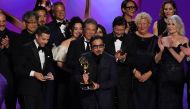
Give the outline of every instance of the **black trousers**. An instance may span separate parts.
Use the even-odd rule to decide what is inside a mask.
[[[45,109],[44,105],[43,96],[34,96],[22,95],[18,97],[20,105],[20,109]]]
[[[6,109],[16,109],[17,98],[17,94],[16,89],[17,91],[15,83],[8,81],[8,84],[6,88],[5,95],[5,103]]]

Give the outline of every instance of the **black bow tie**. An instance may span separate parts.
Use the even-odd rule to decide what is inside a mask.
[[[114,41],[118,40],[123,41],[124,37],[123,36],[119,37],[116,37],[115,35],[114,40]]]
[[[66,25],[66,21],[62,21],[64,22],[57,22],[57,24],[60,28],[61,25]]]
[[[39,45],[38,50],[38,51],[42,50],[43,51],[46,49],[44,47],[40,47]]]

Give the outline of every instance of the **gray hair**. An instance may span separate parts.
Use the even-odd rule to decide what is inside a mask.
[[[38,17],[36,13],[33,11],[29,11],[25,13],[22,18],[23,21],[28,22],[29,19],[34,18],[35,18],[36,22],[38,18]]]
[[[183,36],[185,35],[185,29],[184,24],[181,18],[179,17],[181,16],[175,15],[172,16],[167,19],[170,20],[176,25],[178,33],[179,34]]]

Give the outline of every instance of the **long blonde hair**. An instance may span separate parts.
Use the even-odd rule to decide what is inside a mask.
[[[184,36],[185,34],[185,29],[184,24],[181,18],[179,17],[181,16],[175,15],[172,16],[167,19],[170,20],[176,25],[178,32],[178,34]]]

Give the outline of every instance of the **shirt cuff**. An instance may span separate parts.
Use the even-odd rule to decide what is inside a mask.
[[[35,71],[32,70],[30,73],[30,76],[34,76]]]

